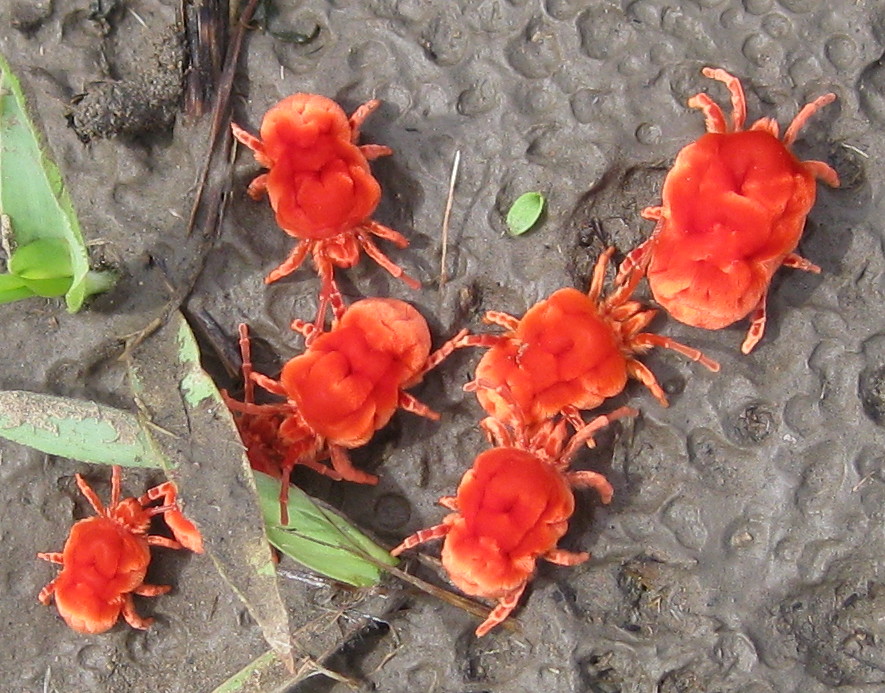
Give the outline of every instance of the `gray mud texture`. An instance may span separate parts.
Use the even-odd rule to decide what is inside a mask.
[[[287,560],[278,569],[296,627],[325,618],[337,634],[353,634],[356,619],[372,617],[326,664],[361,682],[361,690],[461,692],[752,693],[885,690],[885,344],[882,180],[885,176],[885,8],[874,0],[609,0],[276,0],[267,28],[249,34],[235,87],[235,121],[255,133],[267,108],[294,91],[316,92],[335,99],[349,112],[371,97],[384,102],[364,125],[362,142],[388,144],[396,153],[371,164],[385,191],[375,218],[412,240],[405,251],[380,242],[388,255],[424,284],[413,292],[368,260],[338,276],[346,297],[393,296],[413,302],[428,319],[437,344],[464,327],[484,332],[480,316],[493,308],[518,315],[560,286],[585,287],[597,254],[610,243],[624,254],[650,233],[639,210],[659,203],[662,180],[679,149],[703,133],[703,116],[685,103],[700,90],[727,106],[725,88],[700,74],[703,65],[723,67],[743,80],[751,121],[769,115],[785,126],[803,104],[830,90],[839,97],[807,123],[794,149],[801,158],[826,161],[838,171],[844,185],[834,191],[822,185],[798,252],[823,268],[820,276],[783,268],[772,282],[766,335],[751,356],[739,354],[747,322],[710,333],[659,316],[651,329],[703,350],[723,366],[717,375],[661,349],[642,357],[670,394],[665,410],[635,381],[610,406],[630,403],[643,413],[575,462],[606,474],[616,490],[613,503],[603,508],[584,490],[562,547],[593,553],[580,567],[541,565],[516,614],[522,632],[499,629],[477,641],[475,617],[392,583],[368,605],[328,584],[310,582]],[[248,320],[256,339],[257,368],[268,374],[303,348],[289,321],[314,316],[318,281],[309,266],[267,288],[261,278],[290,252],[293,240],[276,229],[269,206],[244,194],[259,169],[247,151],[236,160],[232,196],[220,236],[210,249],[184,233],[206,141],[205,123],[170,122],[168,69],[179,57],[166,41],[179,4],[174,0],[122,0],[106,18],[87,0],[0,3],[0,47],[25,82],[82,218],[94,257],[124,273],[118,288],[73,317],[56,301],[36,300],[1,306],[0,389],[23,389],[80,397],[133,408],[119,354],[120,337],[140,330],[160,315],[174,288],[196,282],[185,308],[208,342],[206,365],[237,364],[236,324]],[[205,558],[157,549],[149,580],[175,585],[170,595],[136,601],[139,612],[157,621],[146,633],[121,624],[102,636],[77,635],[35,597],[57,569],[34,558],[37,551],[60,550],[72,521],[88,512],[72,480],[80,470],[106,498],[108,473],[3,442],[0,482],[1,691],[207,692],[267,649],[257,627]],[[484,445],[475,398],[461,391],[480,353],[457,352],[412,392],[443,415],[439,424],[403,412],[354,460],[382,478],[377,488],[327,482],[303,470],[296,478],[390,545],[444,517],[436,498],[450,494]],[[504,234],[503,216],[518,194],[543,191],[549,208],[541,226],[517,239]],[[118,95],[141,84],[147,128],[135,129],[130,110],[85,119],[99,94]],[[445,285],[439,286],[441,228],[453,159],[460,150],[461,164],[452,207]],[[348,686],[316,675],[292,690],[344,692]],[[135,496],[161,475],[126,471],[124,489]],[[446,585],[432,567],[412,565],[424,578]]]

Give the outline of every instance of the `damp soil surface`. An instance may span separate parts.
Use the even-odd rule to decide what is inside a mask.
[[[838,171],[843,187],[820,191],[797,252],[822,268],[819,275],[783,268],[771,284],[766,335],[749,356],[739,354],[747,322],[714,332],[693,329],[660,315],[650,329],[701,349],[722,364],[718,375],[662,349],[642,357],[671,398],[665,410],[635,381],[608,407],[628,403],[642,411],[574,463],[607,474],[616,492],[612,504],[601,507],[591,491],[580,491],[564,549],[592,552],[591,560],[576,567],[541,565],[516,614],[520,628],[474,638],[475,617],[394,583],[359,594],[314,579],[286,559],[277,568],[294,627],[350,684],[316,674],[296,686],[298,691],[425,691],[674,692],[879,691],[885,687],[885,350],[882,165],[885,118],[885,15],[879,2],[807,0],[577,1],[563,0],[278,0],[248,37],[234,88],[234,120],[255,133],[267,108],[294,91],[323,93],[351,111],[373,97],[383,102],[363,127],[362,142],[385,144],[395,152],[371,165],[385,192],[374,218],[411,239],[408,250],[378,242],[424,288],[413,291],[368,260],[339,276],[347,300],[388,295],[410,301],[426,316],[437,344],[465,327],[479,332],[487,309],[520,314],[560,286],[585,287],[599,251],[613,243],[621,257],[652,231],[639,211],[660,201],[661,182],[679,149],[703,133],[703,116],[685,102],[701,90],[727,106],[725,89],[699,72],[706,65],[723,67],[743,80],[751,122],[768,115],[785,127],[803,104],[830,90],[839,98],[810,119],[795,146],[799,158],[826,161]],[[120,341],[153,323],[182,288],[193,286],[183,307],[205,348],[205,365],[228,387],[237,367],[236,325],[248,321],[256,338],[256,367],[269,374],[303,347],[288,323],[314,315],[318,281],[309,266],[268,287],[261,278],[288,254],[294,241],[276,228],[269,206],[244,194],[259,168],[247,151],[238,155],[223,225],[211,243],[187,235],[187,222],[207,141],[207,123],[178,113],[181,55],[175,0],[9,2],[0,4],[0,47],[24,82],[76,204],[95,261],[121,271],[118,287],[73,317],[55,300],[34,300],[1,306],[0,388],[49,392],[133,409]],[[1,443],[1,691],[207,692],[268,649],[255,622],[205,557],[156,550],[148,580],[175,588],[162,598],[135,598],[139,613],[157,619],[150,631],[136,631],[121,623],[105,635],[76,634],[35,597],[57,570],[34,555],[60,549],[72,521],[89,514],[72,476],[82,472],[106,498],[108,471]],[[443,415],[437,423],[403,412],[354,460],[381,479],[376,487],[334,483],[300,471],[295,478],[389,545],[442,519],[438,497],[450,494],[485,443],[477,426],[482,410],[462,388],[480,355],[476,350],[456,353],[412,392]],[[541,225],[518,238],[506,236],[503,219],[516,196],[541,191],[549,204]],[[441,231],[453,160],[461,152],[443,268]],[[163,477],[157,473],[126,471],[124,489],[134,496]],[[432,564],[413,565],[424,578],[447,585]]]

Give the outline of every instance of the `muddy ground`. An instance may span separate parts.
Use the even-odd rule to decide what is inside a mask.
[[[607,473],[616,495],[607,508],[583,491],[564,548],[592,551],[592,560],[573,569],[542,565],[517,615],[522,631],[473,638],[476,619],[445,604],[391,586],[365,603],[328,585],[312,585],[287,561],[279,567],[296,626],[326,617],[337,634],[367,615],[370,626],[327,663],[379,691],[712,691],[754,693],[794,690],[881,691],[885,685],[885,448],[885,362],[882,127],[885,122],[885,11],[872,0],[736,0],[577,2],[566,0],[309,0],[278,2],[274,17],[248,39],[235,89],[235,119],[255,132],[266,109],[290,92],[309,91],[335,98],[349,111],[372,97],[384,102],[364,127],[363,141],[388,144],[396,154],[372,164],[385,192],[375,218],[411,238],[409,250],[383,249],[425,285],[413,292],[366,260],[340,278],[348,298],[391,295],[411,301],[427,316],[437,343],[464,327],[480,330],[484,310],[519,313],[560,286],[584,286],[599,249],[612,242],[624,253],[650,232],[639,210],[658,201],[663,177],[678,150],[703,132],[703,116],[685,107],[688,96],[703,90],[727,104],[725,89],[700,75],[702,65],[722,66],[744,80],[751,121],[766,114],[786,125],[802,104],[829,90],[839,98],[812,119],[795,147],[799,157],[830,162],[844,182],[839,190],[822,188],[798,251],[824,269],[820,276],[782,269],[772,283],[766,337],[749,357],[738,353],[746,323],[716,332],[697,331],[660,316],[653,329],[702,349],[723,365],[715,375],[669,352],[643,357],[672,398],[665,411],[635,382],[611,405],[631,402],[643,415],[575,465]],[[260,279],[290,251],[291,240],[275,228],[269,207],[243,194],[258,168],[245,152],[236,160],[232,196],[220,236],[211,246],[184,233],[206,141],[205,123],[175,118],[177,54],[162,41],[177,19],[175,0],[122,0],[117,6],[85,0],[7,1],[0,6],[0,48],[25,80],[76,204],[95,258],[123,272],[118,288],[73,317],[57,301],[37,300],[1,306],[0,389],[25,389],[86,398],[132,408],[118,344],[158,315],[177,288],[196,282],[185,306],[196,327],[208,333],[207,366],[236,362],[235,325],[248,320],[258,340],[258,367],[268,373],[302,347],[287,323],[313,314],[317,280],[308,268],[268,288]],[[107,472],[2,443],[0,496],[2,569],[0,691],[208,691],[266,649],[257,627],[205,558],[158,552],[149,578],[176,585],[172,594],[137,604],[158,623],[145,633],[120,624],[104,636],[78,636],[35,597],[55,571],[33,554],[60,549],[71,521],[87,512],[72,481],[81,470],[105,493]],[[435,499],[450,492],[483,445],[477,404],[461,390],[479,356],[459,352],[413,392],[444,415],[438,425],[403,413],[356,460],[382,478],[377,488],[321,482],[305,471],[297,477],[390,545],[444,516]],[[541,226],[518,239],[504,235],[502,216],[516,196],[531,189],[544,192],[550,207]],[[153,132],[132,132],[133,112],[98,120],[89,109],[118,97],[122,88],[142,95]],[[453,157],[462,152],[453,202],[445,285],[439,283],[442,220]],[[344,691],[347,686],[314,676],[295,691]],[[125,487],[135,495],[159,475],[127,471]],[[71,119],[70,102],[85,91],[91,95]],[[353,608],[335,622],[341,604]]]

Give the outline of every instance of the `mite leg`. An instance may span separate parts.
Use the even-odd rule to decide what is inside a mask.
[[[750,326],[741,348],[742,353],[746,354],[750,353],[760,340],[763,335],[767,318],[766,307],[766,295],[763,294],[755,309],[750,313]]]
[[[366,144],[358,147],[367,160],[373,160],[383,156],[393,155],[393,150],[389,147],[377,144]]]
[[[634,275],[637,274],[641,277],[645,272],[651,259],[653,247],[653,242],[657,228],[648,239],[638,246],[630,251],[625,257],[618,270],[615,281],[616,285],[621,286],[631,281]],[[641,213],[645,217],[660,220],[661,216],[661,207],[647,208]],[[652,217],[645,216],[651,210],[657,210],[656,216]]]
[[[567,464],[576,453],[580,447],[590,440],[597,431],[609,425],[620,418],[637,416],[639,412],[632,408],[623,406],[605,415],[598,416],[594,419],[575,432],[571,439],[565,447],[560,457],[562,463]]]
[[[472,345],[469,341],[470,336],[468,330],[464,329],[447,341],[431,354],[420,371],[415,377],[419,378],[438,365],[454,351],[457,349]]]
[[[380,107],[381,103],[380,99],[372,99],[359,106],[352,114],[349,119],[349,124],[351,131],[351,143],[355,144],[359,138],[360,134],[360,128],[367,117]]]
[[[398,402],[398,406],[404,410],[435,421],[439,420],[440,415],[418,400],[413,396],[406,392],[400,390]]]
[[[426,529],[420,530],[406,538],[396,547],[390,552],[392,556],[399,556],[402,552],[425,542],[445,537],[451,529],[451,524],[443,523]]]
[[[345,480],[363,484],[374,485],[378,483],[378,477],[359,470],[354,467],[349,457],[343,448],[337,445],[329,445],[331,460],[334,470]]]
[[[779,125],[775,119],[767,117],[763,117],[753,123],[749,129],[752,131],[760,131],[767,132],[776,138],[779,138]]]
[[[37,553],[37,557],[44,560],[57,564],[64,564],[63,553],[59,552],[40,552],[42,553]]]
[[[835,101],[837,96],[833,93],[827,93],[817,98],[813,101],[803,107],[790,124],[784,133],[783,142],[785,146],[789,148],[794,142],[799,132],[808,120],[821,108]]]
[[[587,487],[592,488],[597,491],[603,504],[608,504],[611,500],[614,492],[613,488],[604,475],[589,471],[578,471],[566,473],[566,477],[571,486],[578,487]]]
[[[790,253],[783,261],[783,266],[802,270],[817,274],[821,273],[821,268],[795,253]]]
[[[628,360],[627,365],[627,371],[629,376],[635,378],[645,386],[663,407],[668,407],[669,403],[661,387],[653,373],[641,362],[634,360]]]
[[[265,278],[265,283],[269,284],[287,276],[297,270],[303,262],[311,248],[312,243],[303,240],[298,242],[286,260],[275,269],[270,272]]]
[[[438,499],[438,504],[450,510],[457,512],[458,508],[457,497],[453,496],[445,496]]]
[[[48,606],[51,602],[58,578],[55,578],[42,588],[38,596],[38,601],[42,604]],[[42,558],[44,555],[37,554]]]
[[[598,301],[602,293],[606,270],[613,254],[615,250],[614,246],[610,246],[600,255],[594,268],[588,292],[588,297],[595,303]]]
[[[508,331],[515,331],[519,325],[519,319],[506,313],[499,311],[487,311],[483,318],[483,322],[496,325],[501,327]]]
[[[562,566],[571,566],[578,565],[588,560],[591,554],[585,552],[573,552],[562,549],[556,548],[546,553],[542,557],[549,562]]]
[[[476,629],[475,633],[477,637],[481,637],[488,633],[491,629],[503,622],[515,608],[525,588],[526,582],[499,599],[498,605],[492,610],[486,620]]]
[[[838,175],[834,169],[824,162],[812,160],[808,160],[801,163],[804,168],[815,177],[821,180],[830,187],[839,187],[840,183]]]
[[[253,179],[249,184],[246,191],[250,198],[257,201],[261,199],[267,192],[267,184],[268,178],[267,174],[260,174]]]
[[[639,349],[649,348],[655,346],[665,348],[679,353],[693,361],[700,363],[711,371],[717,373],[720,369],[720,365],[715,361],[709,358],[697,349],[688,346],[664,336],[650,333],[643,333],[638,335],[631,341],[631,345],[635,345]]]
[[[706,67],[701,71],[706,77],[718,80],[724,83],[730,93],[732,105],[732,131],[737,132],[743,130],[746,119],[746,100],[740,80],[724,70]]]
[[[422,286],[419,281],[410,276],[398,265],[391,260],[380,250],[366,233],[358,230],[357,237],[361,245],[368,256],[389,273],[414,289],[418,289]],[[400,247],[407,247],[408,241],[399,234],[375,222],[367,222],[367,229],[370,233],[394,242]],[[395,234],[405,243],[404,245],[394,240],[394,237],[387,234],[381,230],[389,231]]]

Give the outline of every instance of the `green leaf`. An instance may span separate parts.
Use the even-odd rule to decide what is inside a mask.
[[[162,462],[150,443],[148,434],[142,428],[137,417],[132,413],[92,402],[23,391],[0,391],[0,437],[34,448],[46,453],[92,463],[114,464],[133,467],[163,467]]]
[[[71,286],[72,279],[69,275],[68,277],[41,279],[23,279],[24,284],[34,295],[46,298],[63,296]]]
[[[506,221],[509,232],[515,236],[520,235],[531,229],[537,222],[544,210],[545,199],[540,192],[530,192],[522,195],[514,202],[507,214]]]
[[[305,493],[295,486],[289,486],[288,508],[289,520],[287,525],[280,525],[280,481],[260,472],[254,474],[269,541],[283,553],[312,570],[344,583],[359,587],[375,585],[380,581],[383,572],[377,565],[362,557],[366,554],[387,565],[396,565],[398,561],[335,512],[319,505]]]
[[[20,246],[26,246],[38,240],[55,239],[64,244],[67,252],[72,282],[65,295],[67,308],[71,313],[79,310],[87,294],[88,254],[73,205],[64,185],[59,169],[49,156],[48,150],[29,115],[24,91],[4,57],[0,54],[0,213],[9,217],[15,242]]]
[[[16,248],[9,261],[9,272],[25,279],[50,279],[66,277],[71,279],[73,271],[66,243],[62,239],[52,238],[44,238]]]
[[[35,295],[33,291],[27,287],[21,278],[10,274],[0,274],[0,304],[6,303],[24,298],[31,297]]]

